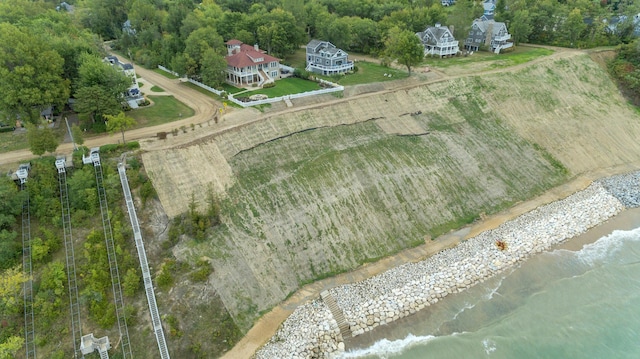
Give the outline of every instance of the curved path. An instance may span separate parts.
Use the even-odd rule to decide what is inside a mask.
[[[483,231],[496,227],[500,224],[541,205],[563,198],[587,186],[594,179],[640,168],[638,163],[583,175],[566,184],[551,190],[539,197],[520,204],[504,212],[490,217],[479,223],[440,237],[415,248],[408,249],[398,254],[361,267],[353,271],[307,285],[300,289],[292,296],[259,319],[250,330],[223,358],[249,358],[267,341],[274,335],[281,324],[299,305],[318,296],[320,292],[338,285],[351,283],[368,278],[393,267],[409,262],[419,261],[444,249],[454,246],[462,240]],[[181,84],[179,79],[171,79],[148,69],[136,67],[136,72],[149,83],[159,86],[195,111],[194,116],[178,121],[156,126],[127,131],[125,135],[130,140],[155,137],[158,132],[168,132],[177,127],[208,122],[221,104],[201,93]],[[182,145],[253,123],[275,115],[305,110],[380,94],[400,91],[452,79],[469,76],[469,74],[451,76],[438,72],[439,78],[388,90],[361,94],[349,97],[335,99],[324,103],[299,106],[269,113],[261,114],[252,109],[234,110],[232,115],[224,117],[224,123],[214,127],[205,127],[207,130],[193,136],[178,137],[168,146],[160,141],[155,141],[150,147],[157,149]],[[551,48],[557,52],[519,65],[480,72],[483,74],[511,72],[533,65],[551,58],[563,58],[586,53],[583,51],[560,48]],[[27,150],[0,153],[0,164],[14,163],[35,157]],[[85,141],[85,145],[92,147],[118,142],[119,135],[92,138]],[[72,148],[71,144],[64,144],[58,147],[58,152],[71,152]]]
[[[125,136],[127,140],[138,140],[144,138],[155,137],[158,132],[169,132],[174,129],[183,126],[189,127],[192,124],[196,124],[209,121],[221,105],[221,104],[208,96],[181,84],[179,79],[170,79],[151,70],[136,66],[136,72],[138,76],[144,78],[145,82],[149,83],[149,87],[155,85],[160,87],[186,105],[192,108],[195,112],[193,116],[177,121],[167,123],[151,127],[147,127],[126,131]],[[36,157],[28,150],[19,150],[0,154],[0,165],[20,162]],[[84,144],[88,147],[95,147],[113,143],[118,143],[120,138],[120,134],[104,135],[86,139]],[[56,153],[71,153],[73,149],[72,143],[64,143],[59,146]],[[119,56],[121,62],[129,62]]]

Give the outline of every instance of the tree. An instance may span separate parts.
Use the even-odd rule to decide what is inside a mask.
[[[123,145],[125,142],[124,132],[128,129],[134,126],[137,122],[133,118],[126,116],[124,112],[120,112],[119,114],[114,116],[112,115],[105,115],[106,121],[107,129],[111,134],[119,130],[122,134]]]
[[[225,71],[227,67],[227,64],[224,58],[217,53],[213,49],[209,49],[204,53],[201,66],[201,74],[203,82],[211,86],[216,87],[222,85],[225,81]]]
[[[275,8],[267,14],[257,14],[252,16],[252,19],[257,26],[257,37],[260,43],[261,48],[266,48],[268,53],[275,56],[283,57],[294,52],[298,49],[299,45],[305,42],[306,38],[304,30],[296,25],[296,18],[289,12],[279,8]]]
[[[574,8],[570,13],[562,27],[564,35],[568,42],[568,45],[571,47],[577,46],[577,41],[579,40],[581,33],[585,30],[586,26],[583,19],[580,9]]]
[[[327,22],[319,28],[319,37],[334,44],[337,48],[348,49],[352,43],[351,18],[347,17],[338,18],[334,16],[331,21]]]
[[[1,22],[0,27],[0,111],[13,118],[17,115],[36,123],[40,115],[41,110],[51,105],[60,106],[64,104],[69,96],[69,82],[62,77],[64,60],[39,37],[28,33],[11,24]]]
[[[106,90],[99,86],[82,87],[76,92],[75,97],[76,98],[75,109],[78,113],[84,116],[89,116],[92,123],[103,120],[105,115],[110,115],[117,114],[121,109],[120,100]]]
[[[463,39],[467,37],[472,24],[473,20],[481,16],[483,12],[483,7],[472,0],[458,0],[450,13],[447,23],[454,26],[454,37],[457,39]]]
[[[82,146],[84,142],[84,134],[82,130],[79,126],[75,124],[71,126],[71,130],[73,138],[74,141],[77,145]]]
[[[408,30],[401,30],[397,27],[395,27],[390,30],[385,42],[385,56],[391,59],[395,59],[400,63],[406,66],[409,73],[411,73],[411,68],[421,62],[424,56],[424,49],[418,37],[412,32]]]
[[[47,152],[54,152],[57,148],[59,144],[59,140],[53,130],[53,129],[46,127],[38,127],[31,124],[27,124],[27,141],[29,145],[30,151],[35,155],[40,156]]]
[[[8,269],[0,274],[0,313],[17,313],[22,307],[22,300],[21,295],[22,284],[28,280],[23,271],[18,267]]]
[[[514,13],[514,17],[509,30],[513,37],[515,45],[517,45],[521,42],[526,42],[528,39],[528,37],[532,30],[532,27],[530,21],[529,11],[525,9],[523,10],[519,10]]]
[[[14,358],[17,352],[23,347],[24,343],[24,338],[16,336],[10,336],[6,341],[0,344],[0,358],[5,359]]]
[[[88,87],[97,86],[110,95],[119,101],[123,93],[128,89],[131,84],[131,79],[124,74],[120,69],[103,61],[93,54],[83,53],[80,57],[80,65],[78,71],[78,88],[80,89]]]
[[[208,65],[212,66],[212,56],[216,55],[222,58],[225,48],[223,40],[213,27],[204,27],[196,30],[191,33],[185,42],[185,48],[182,60],[178,61],[178,71],[186,74],[190,77],[200,78],[202,75],[202,68],[206,53],[209,61]]]

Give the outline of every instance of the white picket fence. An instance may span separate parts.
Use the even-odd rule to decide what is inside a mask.
[[[161,65],[158,65],[158,68],[163,71],[173,74],[175,76],[180,77],[180,75],[176,72],[169,69]]]
[[[209,86],[204,84],[188,78],[187,81],[206,90],[216,94],[216,95],[221,96],[224,91],[218,90],[215,89]]]
[[[343,91],[345,87],[322,79],[318,79],[318,82],[333,86],[330,88],[310,91],[278,97],[245,102],[235,99],[232,94],[227,94],[227,99],[232,102],[244,108],[258,105],[283,101],[286,99],[291,99],[324,94]],[[187,81],[221,97],[224,91],[217,90],[207,85],[191,79],[187,79]],[[158,65],[158,68],[169,73],[179,76],[176,72],[170,70],[163,66]]]

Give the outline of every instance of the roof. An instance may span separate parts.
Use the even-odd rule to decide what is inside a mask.
[[[490,24],[493,24],[492,35],[498,35],[500,30],[504,27],[506,31],[506,26],[504,22],[497,22],[493,20],[488,20],[484,19],[480,18],[482,19],[476,19],[473,23],[477,25],[480,30],[485,34]]]
[[[307,48],[313,48],[316,53],[318,53],[322,52],[327,53],[333,56],[339,52],[344,52],[344,51],[338,48],[330,42],[314,39],[307,44]]]
[[[231,45],[240,45],[244,44],[240,41],[236,39],[232,39],[228,41],[224,44]]]
[[[241,48],[241,51],[229,56],[225,57],[227,64],[234,67],[241,68],[250,66],[258,64],[262,64],[269,63],[275,61],[280,61],[280,59],[274,57],[256,50],[253,47],[246,45],[249,49],[245,50]],[[259,58],[263,58],[263,61],[253,61]]]
[[[130,63],[123,63],[125,64],[121,64],[122,68],[125,70],[129,70],[133,69],[133,65]]]
[[[427,28],[424,32],[421,32],[417,33],[420,38],[420,39],[424,41],[424,37],[429,33],[431,34],[433,38],[437,41],[441,39],[444,34],[447,34],[452,35],[448,27],[437,24],[436,26],[431,26]]]

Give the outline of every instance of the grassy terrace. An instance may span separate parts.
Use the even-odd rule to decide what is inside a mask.
[[[319,90],[320,86],[316,82],[305,80],[292,77],[276,81],[276,87],[258,89],[242,94],[248,96],[255,94],[264,94],[271,98],[310,91]]]
[[[436,68],[445,70],[454,67],[459,68],[472,67],[478,70],[486,70],[512,66],[528,62],[540,57],[552,54],[553,50],[543,48],[527,47],[518,46],[513,51],[502,54],[496,54],[484,51],[475,52],[471,55],[466,57],[442,58],[432,57],[427,57],[423,64]]]
[[[360,61],[354,64],[358,68],[357,72],[350,74],[329,77],[323,76],[319,76],[321,77],[344,86],[355,85],[369,83],[389,81],[407,78],[409,76],[407,72],[373,63],[364,61]],[[391,77],[383,75],[391,75]]]
[[[242,108],[242,107],[230,101],[227,101],[221,97],[209,91],[189,82],[181,82],[181,85],[188,87],[192,89],[208,96],[217,101],[224,102],[229,106],[238,108]],[[243,90],[230,86],[228,87],[231,88],[236,89],[236,92],[241,91]],[[227,89],[224,85],[223,87],[227,92]]]
[[[154,104],[148,107],[141,108],[133,111],[128,112],[128,115],[137,120],[137,128],[159,125],[160,124],[171,122],[194,115],[194,110],[177,100],[172,96],[147,96]]]

